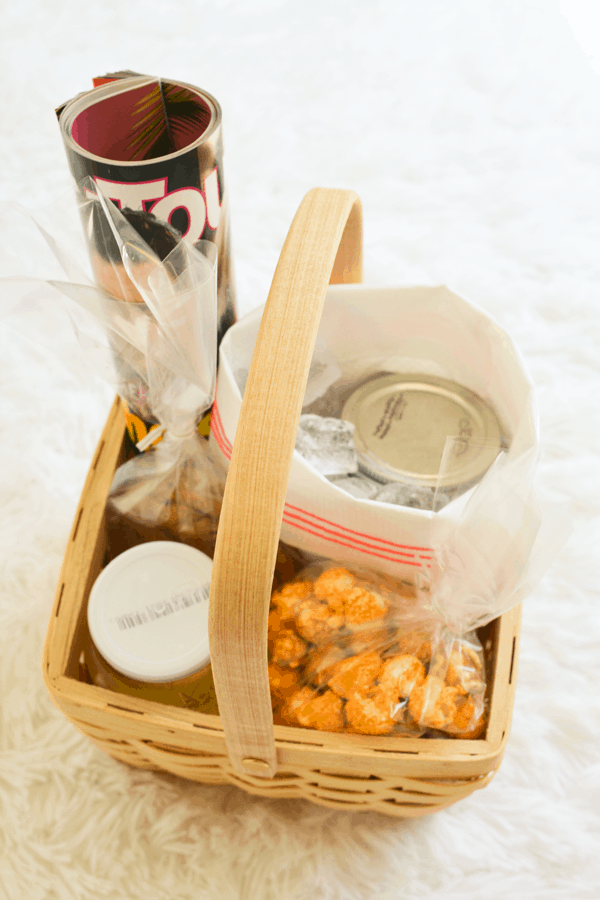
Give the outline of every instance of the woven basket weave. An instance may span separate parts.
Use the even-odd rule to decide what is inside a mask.
[[[350,191],[315,188],[305,197],[292,224],[273,279],[247,383],[230,466],[217,539],[210,596],[210,647],[220,716],[212,716],[115,693],[87,682],[82,653],[87,634],[86,611],[90,589],[105,563],[106,535],[105,504],[115,470],[126,457],[125,425],[120,400],[115,400],[90,468],[67,547],[46,638],[42,662],[44,678],[53,701],[79,730],[114,758],[138,767],[167,772],[202,783],[236,785],[250,793],[270,797],[298,797],[332,808],[373,810],[400,817],[421,816],[445,807],[489,783],[501,761],[508,736],[514,696],[521,607],[516,607],[478,632],[485,649],[488,686],[488,727],[480,740],[427,740],[397,736],[371,737],[273,725],[267,667],[267,617],[284,500],[308,370],[328,282],[357,282],[361,281],[362,231],[360,200]]]

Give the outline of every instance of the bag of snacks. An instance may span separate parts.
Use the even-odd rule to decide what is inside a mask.
[[[527,474],[533,467],[533,458],[517,463],[502,453],[458,519],[438,518],[433,531],[433,553],[411,580],[402,581],[382,572],[318,558],[273,591],[269,619],[269,674],[275,721],[327,731],[380,735],[393,733],[413,736],[475,738],[481,735],[486,726],[486,660],[476,631],[521,601],[535,586],[571,531],[562,514],[535,497]]]
[[[215,394],[217,347],[217,249],[207,240],[190,245],[169,225],[144,212],[120,209],[102,196],[91,179],[86,179],[45,213],[30,217],[67,275],[67,280],[11,279],[10,296],[21,300],[11,312],[27,307],[26,334],[41,337],[31,325],[43,304],[46,322],[49,303],[68,313],[86,356],[123,399],[128,429],[138,452],[116,471],[109,498],[108,513],[112,536],[125,535],[120,526],[125,520],[139,535],[131,540],[174,538],[192,543],[212,555],[224,485],[223,471],[215,462],[207,439],[208,424],[205,418],[211,408]],[[56,332],[41,341],[62,355],[70,351],[65,340],[56,342]],[[87,241],[81,240],[81,222]]]
[[[482,647],[474,631],[459,636],[445,629],[434,614],[426,597],[407,584],[394,584],[383,576],[322,562],[303,571],[299,579],[273,593],[269,622],[270,680],[275,718],[281,722],[324,730],[379,735],[392,733],[434,736],[439,733],[467,738],[479,737],[485,725],[485,671]]]

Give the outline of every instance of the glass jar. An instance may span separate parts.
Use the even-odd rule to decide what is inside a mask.
[[[208,647],[208,605],[212,560],[202,552],[188,545],[167,541],[158,541],[132,547],[110,562],[93,585],[88,604],[88,629],[84,649],[85,661],[90,678],[94,684],[116,692],[216,715],[218,710]]]

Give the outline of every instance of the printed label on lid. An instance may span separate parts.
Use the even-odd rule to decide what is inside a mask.
[[[198,603],[208,603],[210,590],[210,581],[200,587],[192,586],[178,592],[167,601],[161,601],[124,614],[112,619],[121,631],[141,625],[187,609]]]
[[[126,675],[148,681],[173,680],[184,677],[209,663],[208,626],[210,582],[212,560],[194,548],[173,542],[154,542],[135,547],[113,560],[102,572],[93,587],[88,607],[88,622],[92,639],[99,651],[114,668]]]
[[[441,378],[385,373],[360,385],[351,395],[343,407],[342,417],[355,425],[354,439],[361,469],[373,477],[385,481],[405,481],[429,487],[436,487],[447,436],[457,437],[452,466],[446,469],[443,486],[452,487],[481,477],[494,460],[502,445],[500,425],[494,410],[473,392],[462,386]]]

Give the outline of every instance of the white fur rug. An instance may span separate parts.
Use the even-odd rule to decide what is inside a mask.
[[[600,535],[600,83],[554,0],[369,0],[254,0],[250,2],[110,0],[87,7],[73,0],[25,0],[2,4],[2,110],[0,197],[37,209],[69,189],[69,176],[53,107],[90,86],[92,76],[125,67],[205,86],[222,104],[240,313],[264,301],[285,234],[303,194],[314,185],[354,188],[363,199],[365,219],[365,281],[375,285],[446,282],[490,311],[518,342],[537,386],[543,447],[538,483],[570,506],[575,532],[525,606],[513,731],[504,761],[492,785],[433,817],[404,823],[375,814],[331,812],[305,802],[257,800],[232,787],[208,787],[128,768],[95,749],[52,705],[41,678],[40,657],[55,585],[83,480],[112,398],[111,392],[85,364],[65,363],[1,325],[0,377],[2,438],[0,453],[0,900],[351,900],[418,898],[474,900],[581,900],[600,896],[600,599],[598,570]],[[4,217],[0,241],[10,251],[0,274],[32,273],[33,264]]]

